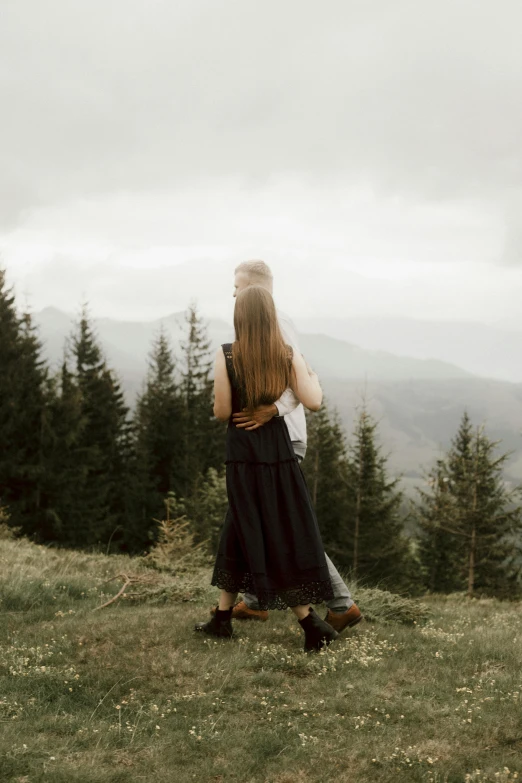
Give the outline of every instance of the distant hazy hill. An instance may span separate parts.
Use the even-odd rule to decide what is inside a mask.
[[[383,351],[363,349],[350,343],[321,334],[300,333],[300,347],[309,362],[321,376],[329,376],[341,379],[360,379],[366,377],[377,380],[401,380],[415,378],[437,379],[442,378],[469,378],[471,374],[451,364],[436,360],[417,359],[405,356],[399,356]]]
[[[470,373],[450,364],[435,360],[427,360],[394,355],[385,351],[367,350],[324,334],[303,334],[300,339],[302,351],[319,374],[344,379],[355,379],[367,377],[372,379],[395,380],[414,378],[458,378],[469,377]],[[162,328],[168,333],[176,353],[180,354],[180,345],[185,337],[185,313],[176,313],[156,321],[146,322],[123,322],[105,318],[95,320],[95,327],[110,362],[120,371],[143,371],[152,342]],[[71,317],[54,308],[48,308],[35,315],[50,362],[60,361],[63,355],[63,346],[74,325]],[[214,346],[232,339],[233,329],[226,321],[214,320],[209,321],[209,332]]]
[[[522,330],[500,328],[480,323],[425,321],[402,318],[311,318],[295,319],[300,332],[321,333],[355,344],[366,350],[379,350],[419,359],[436,359],[453,364],[481,377],[489,377],[516,382],[522,382]]]
[[[464,410],[468,411],[472,419],[477,425],[484,423],[490,438],[502,441],[502,451],[514,451],[506,468],[506,475],[514,484],[522,483],[522,384],[513,384],[480,378],[414,379],[407,381],[367,381],[341,380],[321,376],[322,385],[329,402],[337,408],[347,432],[351,431],[356,408],[365,396],[370,410],[379,422],[379,434],[385,450],[390,453],[390,463],[395,471],[403,473],[410,484],[417,484],[424,468],[429,467],[448,445],[455,433]]]
[[[175,352],[179,355],[181,342],[185,337],[185,312],[180,312],[157,320],[146,322],[118,321],[108,318],[94,319],[95,330],[109,361],[119,372],[134,371],[144,372],[147,365],[147,358],[154,340],[163,328],[170,338]],[[34,320],[39,329],[48,358],[53,364],[62,360],[65,341],[74,329],[75,317],[64,313],[55,308],[47,308],[34,315]],[[230,339],[233,328],[223,321],[211,320],[209,324],[209,330],[213,343],[220,344]]]
[[[324,334],[301,334],[301,347],[307,359],[319,374],[330,402],[338,408],[347,432],[351,430],[354,411],[365,390],[370,408],[380,422],[380,433],[385,449],[391,452],[391,464],[395,470],[406,474],[406,481],[417,483],[423,467],[429,466],[455,433],[461,415],[466,408],[476,423],[485,421],[491,438],[502,439],[504,449],[516,452],[508,465],[507,474],[513,481],[522,481],[522,385],[478,378],[448,362],[397,355],[383,350],[370,350]],[[105,318],[96,320],[95,327],[110,363],[122,378],[128,401],[132,404],[143,383],[151,343],[162,326],[171,338],[175,352],[179,355],[181,342],[184,338],[184,313],[178,313],[152,322],[120,322]],[[73,328],[73,317],[53,308],[47,308],[35,316],[48,358],[55,365],[62,359],[64,342]],[[232,339],[232,327],[224,321],[211,320],[209,329],[214,347]]]

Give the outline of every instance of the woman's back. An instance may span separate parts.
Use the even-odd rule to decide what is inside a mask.
[[[252,431],[247,430],[236,427],[230,418],[227,434],[227,452],[226,459],[227,463],[236,462],[261,463],[272,464],[279,462],[297,461],[284,419],[284,417],[274,417],[262,427]],[[245,405],[244,389],[234,370],[232,343],[222,345],[232,392],[232,413],[243,411]],[[291,364],[293,352],[292,348],[288,345],[288,360]]]
[[[232,390],[232,411],[233,413],[242,411],[246,406],[246,397],[244,385],[238,377],[234,369],[233,354],[233,343],[222,344],[222,349],[225,356],[227,371]],[[289,367],[291,367],[293,356],[293,351],[292,347],[287,345]],[[275,400],[270,400],[270,402],[275,402]]]

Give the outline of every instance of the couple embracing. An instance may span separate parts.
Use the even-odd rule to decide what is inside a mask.
[[[272,295],[273,279],[269,268],[262,260],[241,263],[235,273],[234,343],[222,345],[216,354],[214,389],[214,415],[228,424],[226,450],[226,475],[229,506],[221,536],[211,583],[220,589],[219,603],[208,622],[195,625],[197,631],[224,638],[233,636],[232,619],[267,619],[269,609],[291,608],[304,632],[304,650],[317,651],[337,638],[339,632],[363,619],[339,573],[324,551],[313,505],[300,465],[306,450],[306,425],[304,407],[316,412],[322,403],[322,392],[318,378],[300,354],[291,322],[277,312]],[[323,621],[310,604],[327,603],[328,613]],[[236,596],[243,592],[243,600],[236,605]]]

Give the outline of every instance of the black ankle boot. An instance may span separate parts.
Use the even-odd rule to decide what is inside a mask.
[[[339,634],[326,622],[320,618],[311,607],[307,616],[299,622],[305,633],[305,638],[304,649],[306,652],[319,651],[324,647],[328,645],[333,641],[338,638]]]
[[[229,610],[220,610],[217,607],[215,613],[208,622],[196,624],[194,630],[218,637],[223,638],[231,638],[233,634],[232,624],[231,620],[233,606]]]

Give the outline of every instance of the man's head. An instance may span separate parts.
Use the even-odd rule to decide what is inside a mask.
[[[258,285],[264,287],[272,294],[273,288],[273,279],[271,271],[267,264],[264,261],[258,260],[242,262],[235,270],[234,291],[234,298],[241,291],[251,285]]]

